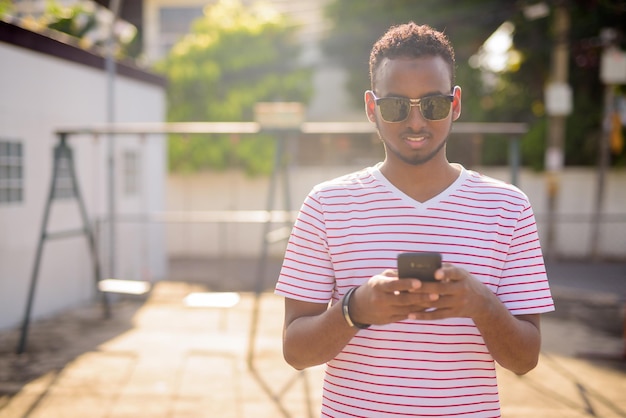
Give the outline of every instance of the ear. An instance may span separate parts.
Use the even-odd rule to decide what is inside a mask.
[[[453,90],[453,94],[452,111],[452,120],[455,121],[460,117],[461,113],[461,103],[462,91],[460,86],[455,86]]]
[[[365,109],[366,114],[369,121],[375,123],[376,121],[376,105],[373,92],[371,90],[367,90],[364,95]]]

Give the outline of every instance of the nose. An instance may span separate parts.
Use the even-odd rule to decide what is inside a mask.
[[[409,114],[407,120],[405,121],[407,125],[411,127],[413,130],[417,131],[426,125],[427,121],[423,116],[420,111],[419,104],[412,104],[409,110]]]

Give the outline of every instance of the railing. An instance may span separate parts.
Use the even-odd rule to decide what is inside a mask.
[[[155,134],[255,134],[265,130],[256,122],[224,123],[187,123],[115,124],[108,125],[64,128],[55,131],[60,141],[55,149],[52,180],[44,211],[43,221],[34,264],[19,345],[17,351],[22,354],[25,347],[35,291],[44,245],[47,240],[85,234],[91,251],[95,281],[99,286],[103,280],[93,231],[78,184],[72,153],[67,140],[72,135],[91,135],[95,137],[105,135],[111,138],[118,135],[137,135],[142,137]],[[256,298],[253,309],[247,359],[249,368],[253,371],[259,383],[276,403],[285,416],[289,415],[279,402],[286,390],[275,393],[256,370],[254,363],[255,341],[257,332],[260,295],[263,290],[263,281],[268,255],[268,245],[287,238],[294,215],[289,206],[289,185],[285,169],[286,137],[299,130],[273,129],[264,131],[274,132],[277,144],[268,193],[266,211],[165,212],[145,214],[136,218],[146,222],[259,222],[264,224],[261,252],[259,256],[255,289]],[[58,167],[62,162],[69,168],[71,187],[70,197],[76,198],[80,208],[83,227],[79,229],[47,233],[50,209],[55,199]],[[510,136],[511,182],[517,183],[519,165],[519,136],[528,131],[525,124],[510,124],[454,123],[452,132],[462,134],[505,134]],[[370,123],[305,123],[301,125],[299,131],[308,134],[330,134],[375,133],[375,126]],[[115,229],[119,218],[115,206],[114,155],[109,155],[108,195],[109,205],[108,221],[110,245],[109,258],[109,273],[115,274]],[[275,210],[274,205],[278,184],[282,177],[285,202],[280,210]],[[103,298],[105,316],[110,316],[110,308],[104,287],[98,286]],[[285,224],[282,228],[271,231],[271,224]],[[303,372],[298,375],[306,379]]]

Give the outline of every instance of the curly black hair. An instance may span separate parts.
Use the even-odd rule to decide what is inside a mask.
[[[455,73],[455,54],[452,46],[448,39],[442,32],[438,31],[427,25],[418,25],[413,22],[400,25],[393,26],[373,45],[370,56],[369,62],[370,78],[373,90],[374,88],[375,74],[384,58],[392,59],[402,57],[417,58],[427,56],[440,56],[449,64],[451,76],[451,84],[454,85]]]

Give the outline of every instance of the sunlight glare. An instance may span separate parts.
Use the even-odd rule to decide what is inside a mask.
[[[495,31],[494,31],[484,43],[477,54],[471,58],[470,63],[474,68],[482,68],[488,71],[495,72],[501,72],[505,70],[509,67],[512,49],[513,45],[512,38],[515,28],[513,23],[509,22],[505,22]]]

